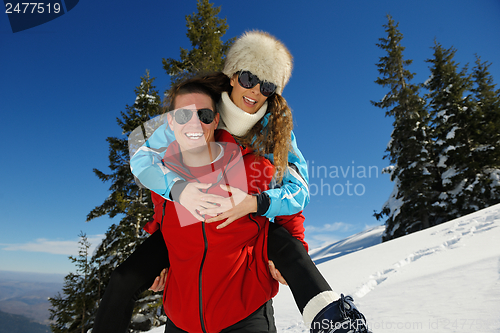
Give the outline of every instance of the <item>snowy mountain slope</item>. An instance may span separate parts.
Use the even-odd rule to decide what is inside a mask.
[[[380,244],[381,228],[374,228],[331,245],[311,251],[311,255],[326,278],[335,291],[353,296],[358,307],[366,316],[373,333],[396,332],[500,332],[500,204],[466,216],[423,231]],[[288,287],[281,285],[279,294],[274,299],[275,316],[278,332],[308,332],[302,321]],[[150,331],[156,333],[163,332],[163,327]]]
[[[382,235],[385,229],[385,226],[378,226],[366,230],[357,234],[350,236],[345,239],[323,247],[311,250],[309,254],[313,260],[317,265],[323,262],[331,260],[353,252],[354,252],[382,243]]]
[[[340,293],[351,294],[361,310],[366,316],[373,332],[500,332],[500,204],[429,229],[374,246],[319,264],[318,268],[326,277],[333,289]],[[279,332],[307,332],[295,307],[289,289],[283,286],[275,301],[275,314]]]

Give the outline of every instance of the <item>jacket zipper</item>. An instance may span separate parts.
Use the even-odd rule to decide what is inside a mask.
[[[203,311],[202,288],[202,272],[207,253],[208,247],[207,237],[206,234],[205,223],[201,222],[203,234],[204,242],[204,251],[202,261],[200,266],[199,275],[199,313],[202,330],[205,333],[207,332],[206,329],[204,322]]]
[[[163,223],[165,215],[166,206],[167,202],[168,201],[164,200],[163,205],[163,210],[162,217],[160,225],[160,230],[162,230]]]
[[[257,225],[258,231],[260,231],[260,226],[258,222],[253,218],[252,214],[250,214],[248,215],[251,220]]]
[[[202,226],[203,235],[204,241],[204,251],[201,264],[200,263],[199,278],[199,313],[201,326],[203,333],[207,333],[203,317],[203,311],[202,288],[202,272],[208,249],[208,244],[205,226],[205,222],[201,222]],[[203,192],[208,193],[209,189],[213,188],[224,179],[226,180],[226,184],[228,185],[228,183],[226,174],[227,170],[222,169],[222,175],[221,179],[214,184]],[[252,219],[257,226],[260,231],[260,226],[256,221]],[[164,204],[164,210],[163,215],[165,212],[165,207],[166,201]],[[163,222],[163,216],[162,218],[162,224]]]

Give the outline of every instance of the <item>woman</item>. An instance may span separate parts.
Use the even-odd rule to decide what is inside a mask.
[[[266,154],[276,167],[276,183],[282,183],[281,187],[272,189],[258,196],[248,196],[244,202],[236,208],[226,211],[230,204],[229,200],[217,200],[213,197],[206,198],[200,194],[199,189],[182,182],[176,174],[164,169],[161,164],[161,150],[173,141],[173,136],[165,124],[154,132],[146,144],[131,157],[131,170],[144,186],[163,196],[180,202],[196,216],[196,210],[212,215],[223,214],[207,222],[227,219],[226,224],[249,213],[255,213],[271,218],[280,215],[298,214],[309,202],[307,165],[297,145],[292,131],[293,123],[291,111],[281,93],[291,75],[292,65],[292,56],[284,45],[273,37],[264,32],[252,31],[245,34],[237,40],[228,52],[223,73],[231,79],[227,90],[231,94],[223,93],[219,106],[221,117],[220,127],[228,130],[240,143],[252,146],[256,152]],[[217,209],[206,203],[209,200],[221,206]],[[259,78],[265,81],[261,84],[255,80]],[[242,82],[248,89],[241,86]]]
[[[232,92],[223,94],[219,107],[223,124],[221,128],[226,128],[244,145],[250,146],[257,152],[265,155],[274,161],[277,171],[275,177],[283,186],[265,191],[257,195],[245,195],[242,203],[224,213],[230,204],[229,199],[219,196],[207,195],[199,190],[209,187],[211,184],[195,184],[179,180],[178,175],[165,169],[162,165],[158,148],[167,146],[172,140],[170,133],[160,128],[148,140],[149,147],[143,147],[131,159],[132,170],[142,183],[165,197],[169,197],[182,204],[195,216],[202,220],[204,215],[220,215],[206,222],[227,219],[225,225],[243,216],[254,213],[258,216],[274,217],[280,214],[291,216],[299,212],[308,201],[306,164],[297,148],[291,131],[292,123],[291,113],[285,101],[279,94],[290,77],[291,69],[291,57],[284,45],[265,33],[251,32],[240,38],[228,52],[224,73],[229,77],[227,90]],[[345,313],[337,319],[339,309],[347,303],[354,310],[352,303],[333,292],[326,282],[317,271],[311,271],[309,276],[293,274],[292,265],[298,261],[315,268],[302,245],[302,253],[288,263],[277,265],[290,285],[298,306],[304,317],[305,323],[316,322],[323,318],[341,320],[347,319]],[[269,257],[277,262],[289,252],[299,253],[301,245],[297,241],[288,247],[275,248],[275,256],[271,255],[273,246],[280,243],[272,240],[274,235],[277,240],[283,234],[283,228],[273,227],[269,234]],[[212,203],[217,203],[220,207],[212,208]],[[237,192],[237,188],[231,188],[232,193]],[[295,251],[288,251],[291,246]],[[293,151],[289,153],[290,145]]]

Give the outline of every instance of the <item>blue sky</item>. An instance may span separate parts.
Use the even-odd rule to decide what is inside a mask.
[[[97,244],[113,220],[105,217],[85,223],[86,215],[107,197],[109,184],[102,183],[92,172],[93,167],[108,173],[108,136],[122,135],[115,119],[135,100],[134,89],[148,68],[161,93],[170,85],[162,66],[162,58],[179,58],[179,47],[191,48],[186,35],[185,16],[196,11],[196,1],[81,1],[72,11],[50,22],[22,32],[12,33],[6,13],[0,13],[0,61],[2,65],[0,88],[3,141],[0,168],[0,270],[57,273],[65,274],[74,269],[67,257],[75,253],[79,231],[85,232],[93,244]],[[392,130],[392,119],[384,117],[384,111],[371,106],[370,100],[380,100],[387,91],[373,83],[378,75],[375,64],[384,53],[375,45],[384,34],[387,12],[397,21],[404,36],[405,57],[414,61],[409,70],[417,73],[413,82],[423,82],[430,76],[426,59],[431,58],[434,38],[446,48],[453,46],[458,50],[454,59],[462,65],[474,63],[476,54],[493,63],[489,70],[497,83],[500,77],[499,53],[500,2],[496,0],[419,0],[354,1],[348,0],[299,2],[258,0],[243,4],[237,1],[219,0],[214,4],[221,7],[220,17],[226,17],[229,25],[225,38],[240,36],[245,30],[257,29],[267,31],[284,41],[294,57],[294,68],[291,80],[282,93],[294,111],[295,131],[299,146],[310,166],[311,202],[305,210],[306,238],[313,247],[340,239],[379,223],[371,215],[386,202],[393,186],[388,176],[379,173],[389,163],[382,158]]]

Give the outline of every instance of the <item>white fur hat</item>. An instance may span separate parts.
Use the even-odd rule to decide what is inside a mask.
[[[276,93],[281,94],[291,75],[292,67],[292,56],[284,44],[266,32],[258,31],[250,31],[244,33],[230,48],[226,57],[223,73],[231,78],[234,73],[243,70],[247,70],[258,76],[259,80],[268,81],[277,85]]]

